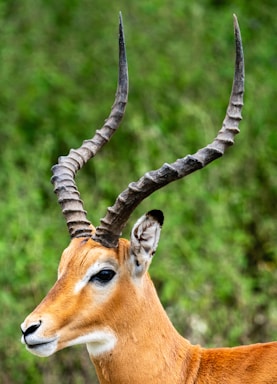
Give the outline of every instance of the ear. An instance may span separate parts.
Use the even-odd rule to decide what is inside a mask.
[[[134,277],[139,277],[143,275],[148,269],[151,262],[159,241],[160,233],[164,218],[162,211],[158,210],[152,210],[147,213],[138,220],[134,226],[131,233],[130,258],[131,272]]]

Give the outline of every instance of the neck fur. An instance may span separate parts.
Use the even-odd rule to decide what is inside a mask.
[[[173,326],[166,314],[159,300],[155,289],[151,280],[147,277],[144,283],[144,290],[146,290],[139,300],[141,305],[130,306],[130,314],[128,322],[121,322],[115,331],[118,339],[114,348],[107,353],[97,356],[89,356],[95,366],[99,380],[101,384],[154,384],[169,384],[190,383],[190,381],[186,381],[186,373],[189,365],[190,367],[190,372],[197,372],[199,365],[198,353],[199,347],[194,347],[185,339],[180,336]]]

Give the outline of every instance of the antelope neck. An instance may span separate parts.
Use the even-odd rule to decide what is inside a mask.
[[[158,298],[152,283],[148,278],[147,285],[147,294],[143,297],[139,306],[134,310],[130,308],[131,313],[126,322],[122,321],[115,331],[117,338],[117,342],[114,348],[107,353],[94,357],[90,355],[91,360],[95,366],[99,380],[101,384],[151,384],[149,383],[161,384],[194,383],[186,381],[185,372],[190,372],[190,377],[196,377],[200,362],[199,346],[193,346],[176,331],[166,314]]]

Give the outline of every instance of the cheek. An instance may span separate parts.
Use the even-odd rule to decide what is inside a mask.
[[[106,314],[110,312],[113,308],[116,295],[116,289],[115,285],[112,285],[104,287],[97,287],[90,283],[88,283],[80,292],[73,297],[73,301],[76,302],[77,311],[83,319],[87,318],[91,321],[99,322],[104,317],[106,317]]]
[[[97,307],[101,307],[105,304],[111,300],[112,300],[114,291],[115,290],[114,287],[107,287],[106,289],[100,290],[93,290],[93,295],[92,293],[93,300],[93,304]]]
[[[104,311],[103,315],[108,318],[107,321],[111,321],[113,318],[115,322],[120,322],[125,318],[127,313],[131,312],[137,299],[137,295],[136,290],[133,284],[129,280],[125,281],[123,280],[113,289],[109,296],[108,300],[104,298],[105,301],[102,302]]]

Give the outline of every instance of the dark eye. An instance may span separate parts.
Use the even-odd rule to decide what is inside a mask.
[[[115,273],[113,270],[109,269],[104,269],[99,272],[91,277],[89,281],[92,282],[98,282],[102,284],[103,284],[107,283],[112,280],[112,279],[115,275]]]

